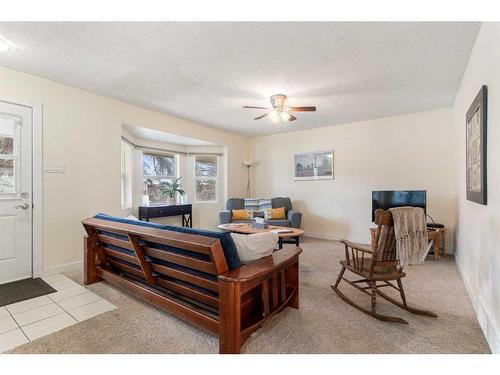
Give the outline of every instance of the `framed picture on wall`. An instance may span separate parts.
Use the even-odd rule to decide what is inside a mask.
[[[466,114],[466,191],[467,199],[474,202],[485,205],[487,204],[487,86],[483,85]]]
[[[297,154],[294,155],[294,180],[331,180],[334,176],[333,150],[326,151],[322,151]]]

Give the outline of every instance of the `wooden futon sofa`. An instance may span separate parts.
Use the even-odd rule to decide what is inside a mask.
[[[87,234],[84,241],[84,281],[86,285],[104,280],[182,319],[219,337],[219,353],[239,353],[245,340],[268,319],[282,311],[287,306],[298,308],[299,300],[298,259],[302,250],[295,246],[276,251],[272,255],[244,265],[240,263],[236,248],[229,233],[223,233],[155,224],[118,218],[102,214],[82,221]]]

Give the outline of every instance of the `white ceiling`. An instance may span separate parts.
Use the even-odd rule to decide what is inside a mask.
[[[242,109],[243,105],[268,106],[268,96],[282,92],[290,97],[290,105],[317,105],[317,112],[297,114],[298,121],[285,123],[279,131],[288,131],[326,126],[445,107],[452,105],[479,27],[479,23],[319,23],[67,23],[0,23],[0,35],[15,47],[0,54],[0,65],[36,75],[217,128],[248,135],[276,133],[276,126],[267,119],[256,121],[251,119],[262,113],[258,110]]]
[[[173,144],[187,146],[214,146],[215,144],[211,142],[193,138],[183,136],[165,132],[159,131],[152,129],[129,125],[127,124],[122,124],[122,128],[124,130],[135,138]]]

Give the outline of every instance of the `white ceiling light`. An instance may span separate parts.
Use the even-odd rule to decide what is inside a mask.
[[[280,113],[280,117],[282,121],[289,121],[291,117],[289,113],[283,111],[283,112]]]
[[[280,121],[280,117],[279,113],[275,110],[271,110],[269,113],[269,118],[270,118],[272,122],[276,123]]]
[[[0,52],[4,52],[10,49],[11,47],[4,39],[0,37]]]

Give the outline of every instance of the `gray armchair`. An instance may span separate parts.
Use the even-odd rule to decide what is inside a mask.
[[[227,224],[232,222],[231,217],[231,210],[244,209],[245,207],[244,203],[244,199],[238,198],[229,198],[226,204],[226,210],[219,212],[220,225],[221,224]],[[242,222],[241,219],[240,221],[236,221],[238,222]],[[249,222],[249,219],[245,221]]]
[[[302,215],[301,213],[292,209],[292,204],[290,198],[286,197],[277,197],[271,199],[272,208],[285,207],[285,211],[286,219],[272,220],[266,220],[266,223],[271,225],[300,228]],[[226,210],[220,212],[219,214],[220,224],[225,224],[233,222],[231,218],[231,210],[241,209],[245,209],[244,199],[238,198],[232,198],[227,201]],[[234,222],[250,222],[250,220],[239,220]],[[257,213],[257,216],[263,217],[263,213]]]

